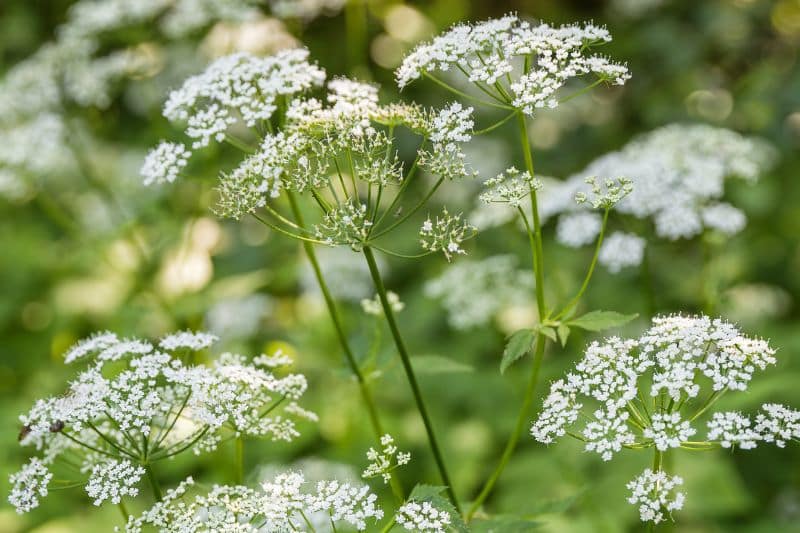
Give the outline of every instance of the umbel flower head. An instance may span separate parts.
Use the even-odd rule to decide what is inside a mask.
[[[108,500],[117,504],[123,496],[135,496],[146,466],[190,450],[198,454],[215,449],[220,442],[238,436],[248,436],[288,441],[299,435],[295,420],[317,418],[314,414],[304,410],[296,402],[308,388],[304,376],[292,373],[278,378],[271,369],[286,363],[285,357],[262,356],[250,361],[240,355],[224,354],[208,365],[193,364],[196,352],[208,348],[217,338],[207,333],[180,332],[163,337],[157,346],[141,339],[122,339],[108,331],[81,341],[64,354],[66,363],[86,365],[69,384],[65,394],[38,400],[29,412],[21,416],[20,444],[36,448],[37,455],[19,472],[11,476],[12,491],[8,500],[22,513],[37,507],[39,498],[47,495],[53,469],[65,472],[61,479],[88,478],[85,489],[97,506]]]
[[[736,412],[710,412],[715,403],[729,391],[746,391],[755,372],[775,363],[775,350],[765,341],[744,336],[735,326],[722,320],[701,316],[672,315],[653,318],[652,328],[636,339],[611,338],[590,344],[582,358],[565,378],[553,383],[542,410],[531,431],[535,440],[547,444],[567,434],[583,442],[586,451],[597,453],[606,461],[624,449],[641,450],[652,449],[658,458],[670,449],[699,450],[722,448],[752,449],[763,442],[784,446],[787,441],[800,438],[800,412],[775,404],[766,404],[755,418]],[[682,507],[683,496],[669,494],[683,481],[658,469],[646,471],[629,485],[632,492],[631,503],[640,503],[641,520],[659,522],[671,511]],[[699,423],[706,420],[705,429]]]
[[[554,27],[547,24],[533,24],[514,15],[473,24],[459,24],[427,43],[419,45],[406,57],[396,72],[397,83],[402,88],[418,78],[425,76],[433,78],[439,72],[460,72],[472,83],[499,102],[532,116],[537,108],[547,107],[554,108],[559,104],[558,93],[571,79],[591,75],[595,78],[594,84],[606,82],[622,86],[629,77],[627,68],[602,56],[589,53],[590,48],[610,41],[611,37],[606,29],[591,24]]]
[[[271,227],[298,239],[334,246],[348,246],[356,250],[402,223],[422,207],[443,181],[473,175],[460,146],[472,138],[472,109],[455,102],[441,109],[426,109],[410,104],[380,104],[377,86],[339,77],[328,81],[323,99],[308,94],[324,82],[324,72],[308,60],[307,50],[289,50],[265,59],[239,53],[221,58],[170,95],[163,114],[173,122],[186,124],[185,134],[194,139],[193,149],[203,147],[213,141],[227,140],[247,151],[239,165],[220,176],[218,214],[237,219],[263,209]],[[142,171],[146,182],[172,181],[186,164],[187,152],[174,143],[164,143],[151,153]],[[311,226],[293,223],[270,203],[287,193],[308,195],[320,212]],[[420,204],[401,214],[399,197],[419,168],[439,179]],[[426,248],[430,251],[443,250],[447,256],[461,252],[460,242],[470,234],[468,227],[446,214],[441,218],[447,226],[447,243]],[[417,138],[417,157],[406,172],[398,154],[399,134],[406,140],[409,133]],[[259,139],[259,146],[251,146],[230,134],[233,125]]]
[[[255,532],[263,531],[278,532],[305,531],[308,523],[334,524],[334,527],[364,531],[369,525],[382,519],[384,512],[376,506],[377,496],[365,485],[356,485],[335,480],[321,481],[310,487],[301,471],[280,474],[255,489],[244,486],[214,486],[210,491],[192,496],[188,493],[196,486],[191,477],[165,495],[164,499],[138,517],[130,516],[126,528],[127,533],[139,533],[153,527],[182,532],[217,532],[222,531]]]

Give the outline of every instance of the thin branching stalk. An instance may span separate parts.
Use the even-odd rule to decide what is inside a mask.
[[[145,464],[144,467],[149,481],[153,492],[154,498],[159,502],[163,500],[163,495],[158,481],[152,468],[151,464]]]
[[[335,302],[330,292],[317,258],[316,253],[312,244],[304,241],[303,248],[310,263],[319,287],[323,295],[330,319],[334,326],[339,344],[345,354],[346,359],[351,371],[356,379],[363,402],[368,414],[372,428],[378,441],[385,434],[379,417],[378,410],[367,381],[357,361],[346,334]],[[301,211],[294,193],[289,191],[288,196],[294,218],[300,226],[304,225]],[[390,482],[393,493],[401,502],[404,498],[404,491],[396,476],[392,476]]]
[[[505,447],[498,464],[483,486],[466,515],[468,522],[490,494],[499,478],[505,469],[515,449],[523,432],[539,379],[540,371],[546,345],[546,338],[540,332],[536,338],[531,372],[517,419],[515,427]],[[539,320],[543,321],[547,316],[544,291],[543,256],[541,225],[535,188],[531,186],[530,197],[532,212],[532,228],[523,212],[522,216],[525,223],[532,250],[533,269],[535,278],[535,291]],[[534,175],[534,167],[532,154],[529,143],[525,116],[521,113],[517,113],[520,138],[524,156],[526,168],[532,179]]]
[[[586,275],[578,292],[560,312],[555,317],[556,320],[568,315],[575,307],[579,302],[581,298],[584,294],[589,284],[596,266],[601,248],[603,243],[609,215],[610,208],[606,208],[604,211],[602,222],[592,259]]]
[[[243,483],[244,473],[244,441],[242,436],[238,435],[234,440],[235,454],[235,465],[234,480],[237,485],[241,485]]]
[[[432,425],[405,343],[397,325],[392,307],[388,300],[385,287],[373,253],[370,246],[364,246],[363,251],[388,324],[401,359],[416,405],[424,424],[430,446],[442,481],[446,488],[447,494],[454,506],[458,509],[458,502],[440,449]]]
[[[536,385],[538,381],[544,353],[545,337],[539,333],[536,338],[532,369],[523,400],[514,429],[507,443],[497,466],[485,483],[481,491],[471,505],[465,517],[467,521],[471,519],[492,491],[497,481],[509,462],[528,421],[528,413],[532,404]]]

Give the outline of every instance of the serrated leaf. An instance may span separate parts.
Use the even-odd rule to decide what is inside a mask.
[[[474,368],[467,364],[462,363],[446,357],[435,355],[416,356],[411,358],[413,368],[418,373],[432,375],[448,373],[456,373],[473,372]]]
[[[601,331],[626,324],[638,316],[638,314],[623,314],[612,311],[595,310],[585,314],[568,322],[569,325],[590,331]]]
[[[419,484],[414,487],[407,500],[413,500],[419,502],[427,502],[440,511],[445,511],[450,515],[451,521],[451,528],[462,533],[466,533],[469,531],[460,514],[447,497],[442,494],[447,490],[445,486],[435,486]]]
[[[477,519],[469,523],[472,533],[523,533],[538,528],[541,524],[535,521],[513,516],[492,516],[487,519]]]
[[[522,329],[513,333],[509,338],[504,350],[500,368],[502,374],[509,366],[529,352],[536,334],[532,329]]]
[[[551,327],[547,326],[543,326],[538,329],[541,334],[542,334],[553,342],[557,342],[557,338],[556,331]]]
[[[565,347],[568,338],[570,333],[570,329],[567,325],[562,323],[558,325],[557,330],[558,336],[560,340],[562,348]]]

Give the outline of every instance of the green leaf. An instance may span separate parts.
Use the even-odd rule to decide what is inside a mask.
[[[524,533],[538,528],[541,524],[537,522],[523,518],[506,515],[500,515],[485,519],[476,519],[470,523],[472,533]]]
[[[585,314],[568,322],[569,325],[590,331],[601,331],[626,324],[638,316],[638,314],[631,314],[627,315],[612,311],[606,311],[596,310]]]
[[[556,331],[552,327],[546,326],[541,326],[538,331],[553,342],[557,342]]]
[[[474,368],[467,364],[462,363],[446,357],[435,355],[425,355],[421,356],[416,356],[411,358],[413,369],[420,374],[434,375],[448,373],[460,373],[473,372]]]
[[[435,486],[419,484],[414,487],[408,498],[409,502],[411,500],[419,502],[427,502],[440,511],[445,511],[450,515],[451,521],[451,528],[459,532],[466,533],[469,531],[460,514],[447,497],[443,495],[447,487],[442,486]]]
[[[558,324],[557,330],[558,336],[560,340],[562,348],[566,345],[570,332],[570,328],[565,324]]]
[[[516,361],[531,351],[532,344],[536,334],[532,329],[522,329],[513,333],[508,339],[503,355],[500,367],[501,373],[504,373],[507,368]]]

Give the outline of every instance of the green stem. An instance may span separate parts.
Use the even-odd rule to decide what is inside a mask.
[[[436,77],[426,72],[423,74],[432,81],[449,91],[463,98],[491,107],[509,110],[513,110],[514,108],[510,106],[489,101],[470,95],[450,85]]]
[[[339,313],[322,272],[313,245],[304,241],[303,247],[325,301],[329,316],[336,332],[338,342],[344,353],[349,367],[356,379],[363,402],[367,412],[376,437],[379,441],[384,434],[384,430],[380,421],[377,408],[367,381],[360,368],[345,333]],[[300,225],[304,225],[301,211],[294,193],[288,190],[287,196],[295,219]],[[393,492],[400,502],[404,500],[404,491],[397,477],[393,475],[390,483]]]
[[[513,111],[499,121],[490,126],[480,130],[474,130],[473,133],[474,136],[485,134],[490,132],[496,129],[504,124],[516,115],[516,111]]]
[[[129,513],[124,503],[121,499],[117,506],[123,516],[124,522],[127,523],[129,518]]]
[[[380,231],[375,235],[371,237],[376,239],[386,234],[409,219],[413,215],[426,204],[443,182],[445,178],[439,178],[439,179],[420,202],[416,206],[403,216],[386,228]]]
[[[163,495],[160,486],[152,468],[150,464],[146,464],[144,467],[153,492],[155,499],[159,502],[163,500]]]
[[[538,334],[536,340],[536,344],[531,373],[515,428],[504,450],[499,463],[473,503],[467,514],[468,521],[489,495],[500,476],[506,467],[524,430],[526,418],[532,402],[539,376],[546,343],[545,336]],[[535,291],[539,320],[543,321],[547,314],[544,291],[543,253],[541,226],[535,187],[531,186],[530,191],[530,197],[532,212],[532,229],[521,209],[520,212],[526,227],[531,247],[532,258],[535,281]],[[535,174],[532,154],[528,138],[527,127],[524,114],[518,111],[517,116],[520,137],[526,168],[532,179]]]
[[[395,519],[393,518],[382,528],[380,533],[388,533],[393,527],[396,523]]]
[[[428,412],[423,399],[411,362],[409,354],[396,322],[393,310],[387,296],[385,287],[372,250],[369,246],[364,246],[363,250],[374,284],[379,296],[385,316],[401,359],[406,375],[414,397],[417,409],[422,417],[431,450],[434,456],[442,481],[446,487],[447,494],[454,506],[458,509],[458,502],[439,447]]]
[[[546,310],[544,295],[543,249],[542,242],[541,222],[539,214],[537,197],[535,188],[531,185],[530,194],[530,199],[531,203],[533,223],[534,265],[533,264],[536,281],[536,293],[537,307],[540,321],[545,318]],[[517,115],[521,143],[525,161],[526,168],[532,179],[534,176],[534,167],[532,154],[529,141],[526,122],[524,114],[520,112]]]
[[[349,68],[352,73],[359,67],[364,67],[366,63],[366,59],[363,54],[366,49],[367,33],[367,8],[365,0],[348,0],[345,9],[345,22],[347,41],[347,47]]]
[[[244,442],[243,437],[240,435],[234,439],[235,453],[235,483],[240,486],[243,483],[244,473]]]
[[[490,494],[513,454],[520,438],[524,430],[538,381],[544,353],[545,337],[539,333],[536,339],[536,344],[530,376],[514,430],[504,450],[499,463],[484,485],[481,491],[473,502],[466,515],[465,519],[468,523],[475,513]]]
[[[555,319],[557,320],[568,314],[579,302],[586,290],[593,275],[604,238],[606,228],[609,215],[610,209],[606,208],[604,212],[601,226],[594,252],[588,271],[578,292],[560,312],[556,315]]]

